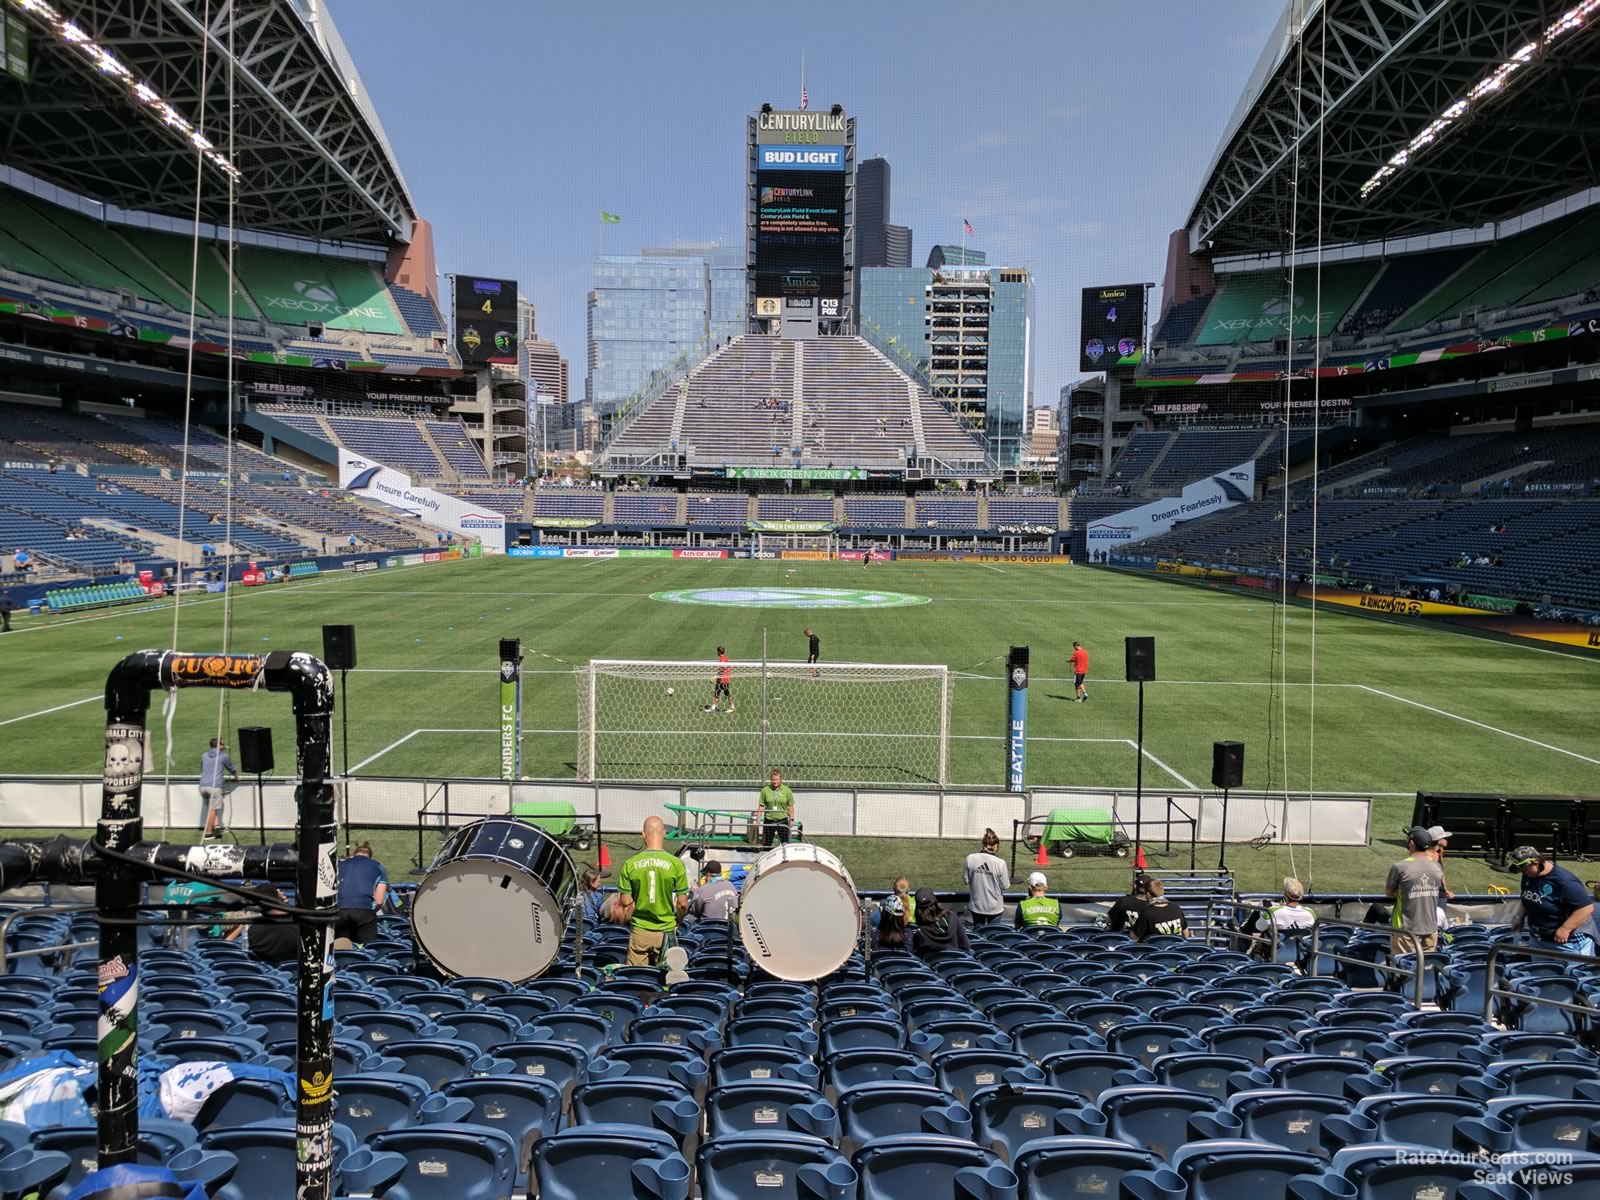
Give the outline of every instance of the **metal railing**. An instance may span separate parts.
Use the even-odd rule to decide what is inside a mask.
[[[1412,979],[1414,984],[1414,1004],[1417,1009],[1422,1009],[1426,978],[1425,973],[1426,949],[1416,936],[1394,927],[1318,916],[1313,922],[1310,964],[1313,974],[1322,959],[1354,965],[1382,974]],[[1396,939],[1403,938],[1409,940],[1415,959],[1415,967],[1411,970],[1394,966],[1391,962],[1379,963],[1370,959],[1359,959],[1330,950],[1321,950],[1321,930],[1332,927],[1385,934],[1390,938],[1390,952],[1393,956]]]
[[[10,973],[10,961],[21,958],[40,957],[57,953],[94,947],[99,942],[64,943],[27,950],[9,951],[9,933],[13,922],[20,918],[38,915],[63,915],[77,913],[93,913],[99,911],[95,905],[47,905],[20,908],[6,915],[0,922],[0,978]]]
[[[1550,949],[1545,947],[1498,942],[1491,945],[1484,964],[1486,973],[1483,1017],[1486,1023],[1490,1021],[1495,999],[1502,998],[1518,1000],[1528,1004],[1540,1004],[1575,1013],[1592,1019],[1600,1015],[1600,1010],[1594,1006],[1549,998],[1497,987],[1495,970],[1497,961],[1502,955],[1512,954],[1570,964],[1581,957],[1572,952]]]

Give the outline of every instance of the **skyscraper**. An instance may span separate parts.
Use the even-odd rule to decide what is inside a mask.
[[[987,262],[986,251],[952,244],[938,244],[931,249],[926,265],[928,269],[937,270],[947,266],[984,266]]]
[[[891,169],[887,160],[878,155],[859,162],[856,175],[856,260],[858,269],[910,264],[893,264],[888,259],[888,229],[891,213]]]
[[[886,226],[886,260],[883,266],[901,268],[907,268],[911,265],[913,250],[913,236],[910,227],[891,224]]]
[[[696,254],[597,255],[593,265],[594,287],[589,294],[586,398],[603,426],[619,408],[649,387],[659,371],[704,356],[710,346],[711,282],[707,259]]]

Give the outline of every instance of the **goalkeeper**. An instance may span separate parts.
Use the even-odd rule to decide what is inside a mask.
[[[721,700],[726,699],[727,703],[726,713],[731,714],[735,710],[731,694],[731,683],[732,673],[725,647],[718,645],[717,649],[718,665],[711,704],[704,706],[703,712],[723,711],[718,707]]]

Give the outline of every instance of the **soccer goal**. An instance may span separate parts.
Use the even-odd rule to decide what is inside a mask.
[[[926,786],[947,784],[952,686],[946,666],[932,665],[685,660],[593,660],[577,672],[579,778],[594,781],[700,784],[752,783],[778,768],[790,782],[819,786],[903,784]],[[722,672],[728,672],[727,695],[715,695]]]
[[[831,560],[838,559],[839,539],[837,533],[811,534],[762,531],[755,534],[755,549],[757,558],[779,558],[784,551],[804,552],[807,557],[814,555]]]

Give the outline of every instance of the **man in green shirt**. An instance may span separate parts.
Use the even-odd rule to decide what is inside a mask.
[[[629,923],[630,933],[626,963],[630,966],[658,966],[661,962],[663,953],[673,945],[679,918],[688,910],[689,882],[684,862],[664,849],[667,828],[659,817],[652,816],[645,822],[642,832],[643,848],[625,861],[618,877],[620,903],[615,907],[616,920]]]
[[[795,802],[793,792],[783,781],[781,772],[775,769],[771,774],[769,784],[761,789],[759,797],[759,807],[763,823],[763,847],[771,847],[775,837],[784,844],[788,844],[795,811]]]
[[[1048,884],[1046,876],[1041,872],[1034,872],[1028,878],[1029,895],[1017,906],[1015,924],[1018,928],[1059,927],[1061,915],[1060,902],[1045,895]]]

